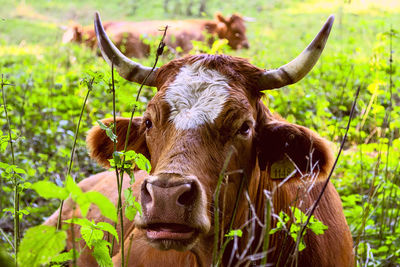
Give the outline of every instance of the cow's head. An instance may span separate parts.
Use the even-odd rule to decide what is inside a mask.
[[[78,43],[82,43],[83,27],[77,23],[71,22],[67,29],[64,33],[62,38],[62,42],[65,43],[74,42]]]
[[[219,176],[226,161],[228,178],[224,186],[225,214],[228,214],[222,226],[228,224],[235,202],[240,183],[244,178],[248,182],[259,178],[260,171],[268,171],[271,164],[288,158],[296,164],[299,172],[308,171],[310,154],[320,173],[326,173],[331,163],[330,151],[325,141],[310,130],[297,125],[288,123],[270,114],[260,99],[262,95],[261,91],[280,87],[297,82],[309,72],[319,58],[329,34],[334,18],[330,17],[312,43],[293,61],[275,70],[266,71],[252,65],[243,59],[222,55],[203,55],[189,56],[174,60],[154,71],[130,60],[121,54],[106,36],[98,14],[96,13],[95,26],[99,43],[103,56],[108,63],[112,63],[121,76],[133,82],[141,83],[148,74],[146,85],[158,87],[158,91],[149,103],[143,117],[134,119],[129,140],[129,149],[133,149],[146,155],[151,161],[153,168],[151,174],[142,184],[140,199],[144,215],[135,217],[135,225],[142,230],[146,240],[159,249],[187,250],[192,248],[198,239],[213,238],[213,197]],[[88,144],[92,157],[102,164],[108,166],[107,159],[112,157],[113,146],[103,130],[95,126],[88,136]],[[117,149],[122,149],[129,120],[121,118],[116,121],[119,141]]]
[[[249,48],[249,44],[246,35],[246,27],[243,19],[240,15],[234,14],[228,18],[223,17],[221,13],[217,13],[216,16],[217,23],[216,30],[219,38],[223,38],[228,40],[228,45],[234,49]]]

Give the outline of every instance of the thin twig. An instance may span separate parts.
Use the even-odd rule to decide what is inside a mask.
[[[346,129],[345,134],[341,143],[341,145],[337,156],[326,181],[317,199],[314,203],[308,216],[307,219],[300,232],[300,237],[302,236],[310,220],[324,193],[330,181],[330,179],[337,164],[339,158],[343,149],[345,143],[347,139],[348,132],[350,128],[351,122],[354,114],[355,108],[359,94],[361,87],[362,86],[358,86],[349,117],[348,123]]]
[[[86,95],[82,106],[80,115],[77,126],[75,132],[74,140],[73,145],[71,152],[68,170],[67,171],[66,179],[69,177],[71,172],[76,145],[79,131],[80,125],[89,95],[93,88],[93,84],[95,79],[95,77],[91,77],[93,78],[88,82],[86,82],[88,90]],[[70,224],[71,230],[73,250],[73,266],[76,266],[76,254],[74,237],[73,222],[73,217],[72,219],[72,223]],[[60,230],[61,228],[62,213],[64,201],[63,199],[60,204],[59,213],[57,223],[57,229]],[[73,178],[73,179],[75,183],[75,179]]]
[[[166,26],[162,37],[159,44],[156,55],[155,61],[151,70],[147,75],[141,84],[139,88],[131,114],[126,135],[124,146],[124,152],[128,151],[127,150],[129,140],[129,136],[132,124],[134,114],[136,110],[137,106],[137,102],[139,101],[139,97],[143,87],[149,77],[154,70],[158,62],[159,58],[162,54],[165,46],[166,45],[164,41],[168,27]],[[122,206],[121,196],[122,192],[122,188],[124,176],[124,170],[123,166],[125,165],[125,157],[123,157],[121,170],[118,172],[116,167],[117,174],[118,190],[119,195],[118,206],[118,211],[120,215],[121,225],[123,225]],[[115,94],[113,74],[113,61],[112,64],[112,74],[113,88],[114,96],[113,100],[114,118],[114,125],[115,123]],[[122,252],[121,250],[122,257],[121,266],[124,267],[124,257],[123,236],[120,241],[122,242],[121,246]],[[113,250],[115,236],[113,239],[111,252]],[[119,173],[120,179],[118,179],[118,173]],[[114,152],[116,149],[114,146]],[[114,127],[116,128],[116,124]],[[123,235],[123,233],[120,234]]]
[[[19,207],[19,182],[14,170],[12,172],[12,176],[14,184],[14,241],[15,261],[17,267],[18,265],[18,249],[20,240],[20,236]],[[7,123],[11,153],[12,157],[12,165],[15,165],[15,159],[13,143],[11,130],[11,126],[8,114],[4,86],[13,86],[12,84],[8,84],[4,82],[4,78],[2,73],[1,83],[1,87],[3,99],[3,105],[5,113]]]
[[[215,193],[214,194],[214,238],[213,255],[213,266],[217,266],[218,264],[218,240],[219,242],[218,235],[220,230],[219,213],[219,197],[222,183],[224,176],[225,178],[225,173],[231,158],[234,151],[234,147],[230,147],[229,151],[228,152],[224,163],[221,172],[220,172],[217,184]]]

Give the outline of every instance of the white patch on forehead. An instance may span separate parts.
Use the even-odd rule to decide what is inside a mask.
[[[183,66],[173,82],[171,83],[166,92],[165,99],[170,106],[171,110],[169,119],[174,122],[176,129],[191,129],[196,128],[200,125],[207,123],[212,123],[219,115],[228,96],[228,79],[217,71],[204,68],[199,61],[191,65]]]

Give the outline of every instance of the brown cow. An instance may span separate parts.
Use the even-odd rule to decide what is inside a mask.
[[[215,20],[181,20],[130,22],[122,22],[110,21],[104,23],[104,28],[118,48],[123,51],[126,56],[139,58],[148,56],[150,51],[150,46],[143,41],[143,38],[158,36],[164,33],[158,29],[167,25],[169,26],[167,33],[166,42],[169,49],[176,50],[179,46],[186,55],[193,47],[191,40],[200,41],[207,41],[211,46],[215,37],[228,40],[228,45],[234,49],[248,48],[249,46],[245,33],[246,29],[243,18],[239,15],[235,14],[228,18],[224,18],[221,14],[218,13]],[[71,42],[83,43],[93,49],[97,46],[95,34],[93,26],[82,26],[74,24],[64,33],[63,40],[64,43]],[[206,37],[205,33],[210,34],[211,38]]]
[[[282,230],[270,236],[268,254],[262,251],[266,196],[270,194],[274,214],[284,211],[291,216],[291,206],[307,212],[316,199],[332,167],[333,157],[328,142],[307,128],[286,122],[278,116],[271,113],[261,100],[262,91],[277,88],[297,82],[309,72],[317,61],[325,45],[334,19],[330,17],[312,43],[293,61],[275,70],[263,70],[250,64],[247,60],[223,55],[203,55],[189,56],[174,60],[154,71],[124,57],[109,40],[96,13],[95,25],[101,51],[106,61],[113,64],[122,77],[141,84],[145,76],[150,75],[145,85],[157,86],[158,92],[149,103],[143,117],[134,119],[128,147],[150,158],[153,169],[149,176],[137,171],[137,179],[133,187],[134,194],[140,199],[144,215],[137,215],[133,223],[124,219],[125,233],[125,255],[129,253],[128,266],[212,266],[214,240],[220,238],[214,234],[214,195],[221,172],[226,165],[225,178],[219,199],[220,227],[223,233],[227,232],[231,222],[234,229],[243,229],[244,235],[231,242],[223,254],[223,266],[234,266],[259,264],[260,259],[267,255],[268,263],[275,266],[289,266],[296,261],[299,266],[354,266],[352,238],[344,216],[340,199],[333,185],[329,183],[314,216],[329,227],[323,235],[316,235],[307,230],[304,240],[307,247],[295,257],[294,243]],[[104,166],[109,167],[108,159],[112,157],[113,145],[103,130],[96,126],[88,134],[87,141],[91,157]],[[107,172],[88,178],[91,189],[101,191],[115,202],[117,193],[114,173]],[[119,118],[116,125],[119,143],[117,149],[122,150],[129,119]],[[79,262],[84,266],[90,266],[90,256],[85,252]],[[121,260],[121,251],[114,251],[113,263],[119,267]],[[102,219],[97,210],[93,210],[89,217],[98,220]],[[270,226],[275,228],[277,221],[273,215]],[[67,218],[72,215],[69,207],[63,216]],[[112,123],[110,118],[103,123]]]

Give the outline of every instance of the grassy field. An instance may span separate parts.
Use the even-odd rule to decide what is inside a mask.
[[[104,73],[106,81],[98,81],[91,92],[77,139],[76,157],[70,174],[78,180],[102,170],[88,158],[84,141],[87,130],[99,119],[112,116],[112,96],[108,89],[109,69],[105,62],[88,49],[75,44],[61,44],[63,30],[72,20],[87,26],[92,23],[94,11],[99,11],[103,20],[181,19],[196,17],[212,18],[214,13],[218,11],[225,15],[239,13],[255,20],[247,23],[247,34],[250,45],[250,50],[233,51],[226,47],[221,48],[221,52],[248,58],[251,63],[265,69],[278,67],[294,58],[312,39],[330,14],[334,14],[336,18],[328,44],[319,62],[311,73],[299,83],[268,93],[265,98],[271,110],[280,114],[289,121],[311,128],[330,141],[337,150],[342,139],[356,90],[360,87],[360,95],[346,144],[333,178],[343,202],[347,220],[353,235],[358,266],[400,266],[400,166],[400,90],[399,65],[400,37],[400,1],[345,0],[339,1],[262,0],[244,1],[206,1],[206,13],[198,14],[199,1],[170,0],[166,10],[163,1],[126,0],[122,1],[91,0],[87,1],[36,0],[32,1],[0,0],[0,73],[8,85],[3,86],[13,137],[13,157],[8,142],[8,126],[3,109],[0,119],[1,150],[0,159],[0,224],[1,230],[0,245],[13,254],[9,240],[13,239],[13,209],[14,181],[4,164],[15,165],[24,170],[19,175],[20,185],[21,235],[30,227],[39,224],[56,209],[57,201],[50,202],[41,198],[28,187],[36,181],[52,181],[59,185],[65,180],[76,126],[87,89],[87,80],[96,72]],[[128,117],[138,86],[117,77],[117,99],[119,115]],[[137,114],[141,114],[154,89],[145,88]],[[140,60],[141,64],[152,65],[153,57]],[[164,56],[158,65],[168,62],[169,58]]]

